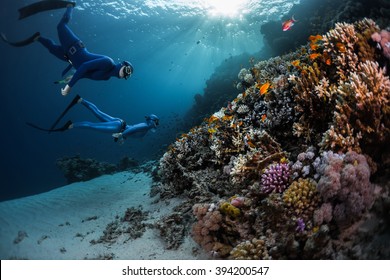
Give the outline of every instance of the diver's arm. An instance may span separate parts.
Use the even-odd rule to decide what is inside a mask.
[[[121,133],[123,138],[125,138],[133,136],[142,137],[148,132],[149,128],[149,126],[145,123],[141,123],[131,126],[129,126]]]
[[[113,60],[107,57],[103,57],[101,58],[95,59],[84,63],[77,69],[69,83],[68,82],[69,87],[73,87],[76,82],[80,79],[84,78],[88,72],[100,71],[103,72],[111,70],[114,65]],[[102,75],[102,80],[106,79],[109,77],[103,76]]]

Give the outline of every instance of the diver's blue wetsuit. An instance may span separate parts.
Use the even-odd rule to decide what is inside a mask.
[[[157,126],[159,121],[158,117],[152,114],[146,117],[146,122],[141,123],[134,125],[127,125],[122,119],[113,117],[99,110],[96,105],[82,98],[81,104],[91,111],[101,122],[97,123],[86,121],[77,122],[73,123],[73,128],[85,128],[103,132],[112,133],[121,133],[123,138],[131,137],[138,138],[142,137],[151,129],[155,129]]]
[[[94,54],[89,52],[81,41],[72,31],[68,26],[68,23],[71,19],[73,7],[67,7],[66,11],[57,27],[58,35],[61,45],[57,45],[50,39],[40,36],[37,40],[51,52],[54,55],[58,58],[64,61],[70,61],[76,71],[68,84],[71,88],[80,78],[86,78],[94,80],[107,80],[111,77],[116,77],[120,78],[119,72],[124,63],[115,63],[109,56]]]

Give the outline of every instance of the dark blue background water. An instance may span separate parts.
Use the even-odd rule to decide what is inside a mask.
[[[141,161],[158,158],[179,132],[181,118],[193,103],[193,96],[197,93],[202,93],[206,81],[220,63],[228,57],[246,52],[251,53],[258,51],[263,44],[259,30],[261,22],[273,16],[279,16],[283,6],[275,6],[274,13],[265,11],[243,14],[239,17],[233,18],[219,16],[211,17],[206,10],[196,7],[174,10],[146,5],[152,1],[78,1],[70,26],[92,52],[108,55],[116,61],[130,60],[136,69],[134,75],[127,81],[114,78],[107,81],[80,80],[68,97],[60,96],[60,86],[52,82],[61,78],[61,72],[67,65],[51,55],[38,42],[22,48],[15,48],[0,42],[1,72],[0,82],[1,162],[1,185],[0,200],[35,194],[64,185],[65,179],[55,164],[56,159],[65,156],[91,157],[101,161],[116,163],[125,155]],[[79,94],[110,114],[125,119],[129,124],[142,122],[146,114],[154,113],[161,117],[161,125],[157,132],[148,134],[141,140],[127,140],[124,145],[119,145],[108,135],[90,131],[76,129],[62,133],[47,134],[26,126],[25,122],[29,121],[48,128],[75,95]],[[35,1],[4,0],[0,12],[0,30],[6,34],[9,40],[18,41],[39,30],[43,35],[57,40],[56,25],[65,10],[46,12],[18,21],[18,8]],[[94,120],[93,116],[81,106],[76,106],[62,121]]]

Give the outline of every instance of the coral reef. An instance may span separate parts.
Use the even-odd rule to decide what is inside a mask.
[[[363,19],[354,23],[337,23],[325,35],[310,35],[306,44],[290,54],[260,62],[250,61],[251,67],[237,71],[239,95],[216,112],[204,119],[203,123],[182,134],[168,149],[160,161],[153,194],[164,200],[179,196],[185,200],[182,211],[167,217],[160,229],[162,236],[169,235],[167,228],[176,228],[178,242],[169,241],[168,247],[176,248],[188,233],[212,258],[231,259],[344,259],[390,257],[386,251],[371,250],[367,240],[373,240],[376,233],[385,235],[389,228],[386,210],[390,209],[389,186],[390,151],[388,144],[390,139],[389,106],[390,82],[382,62],[387,56],[377,48],[375,34],[381,30],[372,19]],[[180,215],[188,212],[190,208],[194,215]]]
[[[116,166],[112,164],[99,162],[93,159],[84,159],[79,156],[75,156],[71,157],[64,157],[56,160],[56,164],[60,170],[64,173],[65,178],[66,178],[68,183],[70,183],[89,180],[105,174],[113,174],[116,170]]]
[[[94,159],[86,158],[80,158],[80,156],[76,155],[77,156],[59,158],[56,162],[57,167],[63,172],[66,179],[67,179],[67,183],[70,183],[82,181],[87,181],[100,176],[107,174],[113,174],[113,173],[127,170],[131,170],[136,171],[136,168],[139,167],[139,163],[135,160],[128,157],[124,157],[120,160],[118,164],[113,164],[104,162],[100,162]]]

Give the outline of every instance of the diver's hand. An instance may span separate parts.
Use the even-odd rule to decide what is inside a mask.
[[[70,93],[71,89],[72,88],[68,85],[67,85],[62,89],[61,90],[61,94],[64,96],[68,95]]]
[[[123,144],[124,143],[124,139],[122,133],[114,133],[113,132],[112,137],[114,137],[114,141],[117,142],[119,142],[119,144]]]

